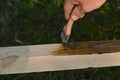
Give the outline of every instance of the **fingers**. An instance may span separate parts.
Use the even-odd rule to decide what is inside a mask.
[[[82,9],[82,5],[79,5],[75,7],[72,13],[71,18],[75,21],[79,19],[79,18],[83,18],[85,14],[84,10]]]
[[[68,20],[69,19],[73,8],[74,8],[74,3],[73,5],[72,0],[65,0],[64,5],[64,14],[65,12],[64,16],[65,14],[65,19]]]
[[[86,13],[87,13],[99,8],[100,7],[107,1],[105,0],[93,0],[95,1],[87,0],[65,0],[64,7],[65,16],[66,20],[70,19],[71,18],[75,21],[79,19],[79,18],[83,18],[85,14]],[[76,7],[75,8],[74,7],[75,5]],[[73,7],[74,9],[74,10],[73,11]]]
[[[101,7],[106,1],[107,0],[93,0],[95,1],[87,0],[81,0],[81,3],[85,12],[87,12],[87,13],[97,9]]]
[[[65,2],[64,2],[64,12],[65,14],[64,15],[65,15],[65,19],[68,20],[69,18],[72,18],[75,21],[78,20],[80,18],[84,17],[85,13],[84,13],[84,10],[82,9],[82,5],[80,4],[80,2],[77,2],[75,0],[65,0]],[[76,8],[75,5],[77,5]],[[73,10],[73,8],[75,9]],[[75,7],[75,8],[74,7]]]

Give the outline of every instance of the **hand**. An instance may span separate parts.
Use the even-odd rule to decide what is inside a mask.
[[[65,17],[67,21],[70,17],[71,18],[75,21],[79,19],[79,18],[83,18],[85,14],[86,13],[87,13],[99,8],[100,7],[107,1],[105,0],[65,0],[64,5],[64,7]]]

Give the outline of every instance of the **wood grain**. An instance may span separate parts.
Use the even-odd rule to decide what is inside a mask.
[[[91,67],[105,67],[116,66],[120,66],[120,40],[114,40],[116,41],[111,40],[113,41],[95,41],[83,42],[79,42],[76,49],[74,50],[63,48],[65,47],[61,44],[52,44],[36,45],[24,46],[6,47],[1,47],[0,50],[0,74],[6,74],[25,73],[38,72],[51,71],[62,70],[79,69],[83,69]]]
[[[76,49],[74,50],[67,48],[62,47],[58,50],[54,51],[57,52],[53,54],[56,55],[81,55],[92,54],[96,54],[109,53],[120,52],[120,40],[111,40],[107,41],[96,41],[82,42],[78,42],[77,45]]]

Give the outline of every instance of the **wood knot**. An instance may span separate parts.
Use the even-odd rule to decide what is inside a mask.
[[[14,55],[13,56],[9,56],[4,58],[1,60],[2,64],[1,68],[3,68],[9,66],[13,63],[18,59],[18,56]]]

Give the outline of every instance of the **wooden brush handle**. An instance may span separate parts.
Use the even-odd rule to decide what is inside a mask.
[[[66,36],[70,36],[71,34],[71,32],[74,21],[70,18],[67,23],[65,27],[64,28]]]

